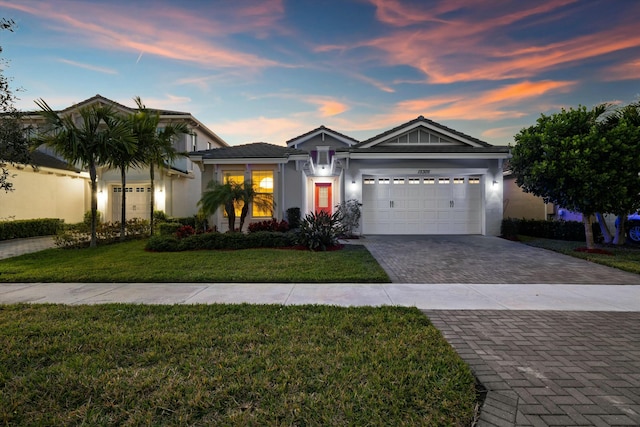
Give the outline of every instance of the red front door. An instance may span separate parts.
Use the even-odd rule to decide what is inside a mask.
[[[315,212],[324,212],[330,215],[332,214],[332,187],[331,183],[315,183]]]

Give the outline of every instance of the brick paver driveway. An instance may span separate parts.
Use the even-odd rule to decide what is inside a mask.
[[[584,284],[640,284],[640,276],[557,253],[494,237],[472,235],[474,236],[366,236],[361,241],[389,274],[393,282],[402,283],[462,283],[525,284],[529,283]]]
[[[470,366],[479,380],[489,391],[481,413],[480,426],[640,426],[640,313],[609,312],[489,311],[425,311],[426,315]]]
[[[465,311],[425,310],[426,314],[468,364],[487,391],[478,426],[640,426],[640,312],[536,311]],[[372,236],[361,239],[394,281],[400,283],[468,283],[521,284],[542,283],[559,284],[640,285],[640,276],[548,251],[493,237],[477,236]]]

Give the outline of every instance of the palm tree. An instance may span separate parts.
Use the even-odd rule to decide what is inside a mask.
[[[235,206],[238,199],[240,190],[239,185],[232,181],[221,183],[213,180],[208,183],[207,188],[203,193],[202,197],[198,203],[202,210],[205,216],[213,215],[219,207],[223,207],[227,215],[229,231],[235,231]]]
[[[129,168],[134,167],[139,167],[142,163],[141,154],[138,143],[133,132],[129,119],[121,116],[114,116],[107,121],[107,125],[112,128],[123,128],[118,132],[122,136],[115,141],[116,145],[113,151],[109,152],[106,161],[106,165],[120,170],[122,191],[121,194],[121,201],[120,240],[124,242],[126,227],[126,173]]]
[[[242,231],[251,204],[260,209],[264,210],[268,210],[272,209],[273,205],[271,198],[257,193],[251,181],[245,181],[242,183],[237,183],[232,180],[228,180],[224,184],[212,180],[208,183],[207,188],[198,204],[202,208],[204,215],[210,215],[216,212],[219,207],[223,206],[227,216],[229,231],[235,231],[235,220],[236,218],[235,207],[241,204],[240,221],[238,231]]]
[[[44,144],[52,148],[70,163],[78,163],[83,167],[88,168],[91,182],[91,236],[90,247],[97,247],[96,229],[97,223],[97,167],[107,162],[109,158],[109,154],[117,150],[121,143],[126,147],[133,149],[126,144],[127,127],[109,125],[112,121],[115,114],[111,107],[103,105],[92,105],[78,109],[80,125],[76,124],[73,114],[62,116],[53,110],[42,98],[35,102],[42,109],[42,114],[49,127],[41,130],[42,132],[34,141],[39,144]]]
[[[254,207],[264,211],[271,211],[273,208],[273,201],[270,195],[264,195],[257,192],[251,181],[245,181],[239,188],[238,196],[239,200],[243,203],[241,211],[239,230],[242,231],[243,226],[249,210],[249,205],[253,204]]]
[[[149,166],[151,189],[150,214],[150,232],[152,236],[154,232],[154,221],[155,191],[154,181],[155,177],[155,167],[164,167],[180,156],[186,155],[179,152],[174,148],[173,143],[174,139],[180,134],[189,134],[190,132],[186,124],[182,123],[176,123],[168,124],[161,130],[158,129],[160,119],[159,112],[147,110],[140,97],[135,97],[134,99],[138,107],[139,111],[130,117],[130,123],[133,132],[138,142],[140,151],[140,159],[142,163]]]

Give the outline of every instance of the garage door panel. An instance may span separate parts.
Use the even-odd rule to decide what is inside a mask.
[[[372,234],[481,234],[482,187],[477,176],[472,180],[463,176],[411,177],[381,176],[362,179],[370,184],[363,184],[363,200],[370,203],[363,203],[363,232]]]

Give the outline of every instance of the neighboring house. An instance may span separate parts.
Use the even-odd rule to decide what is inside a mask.
[[[524,192],[515,182],[515,176],[508,171],[505,171],[504,178],[504,207],[503,214],[504,218],[529,219],[542,220],[553,219],[556,215],[556,210],[554,204],[550,203],[545,203],[542,198],[529,193]]]
[[[286,147],[263,143],[256,143],[190,153],[189,158],[200,166],[203,192],[211,179],[220,182],[230,178],[237,182],[251,180],[258,192],[271,196],[274,202],[271,210],[250,208],[248,223],[270,218],[285,219],[287,208],[298,207],[302,212],[325,211],[331,214],[341,201],[356,199],[363,203],[360,234],[474,234],[499,235],[503,213],[503,160],[510,156],[508,147],[492,145],[439,124],[421,116],[362,142],[323,126],[289,140]],[[226,231],[226,219],[221,208],[211,221],[222,231]]]
[[[7,165],[9,172],[13,176],[10,180],[14,186],[14,191],[6,193],[0,189],[0,221],[5,220],[43,218],[61,218],[70,223],[81,222],[83,218],[85,200],[89,200],[89,174],[55,157],[40,151],[34,151],[32,155],[32,165]]]
[[[61,218],[70,223],[81,222],[85,212],[90,210],[90,194],[88,174],[77,169],[67,170],[67,164],[59,160],[56,166],[37,163],[41,156],[56,160],[54,152],[42,147],[35,155],[34,162],[39,167],[32,172],[29,165],[16,172],[14,192],[0,195],[0,218],[28,219],[32,218],[53,217]],[[169,216],[181,217],[194,215],[197,211],[197,204],[201,194],[201,184],[200,169],[187,157],[181,157],[155,172],[155,209],[165,211]],[[181,153],[228,146],[228,144],[188,112],[149,109],[160,114],[160,127],[170,123],[186,123],[193,134],[180,135],[173,146]],[[105,221],[119,221],[121,216],[121,200],[122,188],[119,170],[100,167],[98,171],[98,209]],[[126,187],[127,197],[127,218],[149,218],[150,180],[148,167],[128,170]],[[126,115],[136,112],[138,108],[131,108],[97,95],[58,112],[63,115],[76,114],[79,108],[97,104],[105,104]],[[31,125],[36,129],[44,124],[44,118],[37,112],[24,114],[25,125]]]

